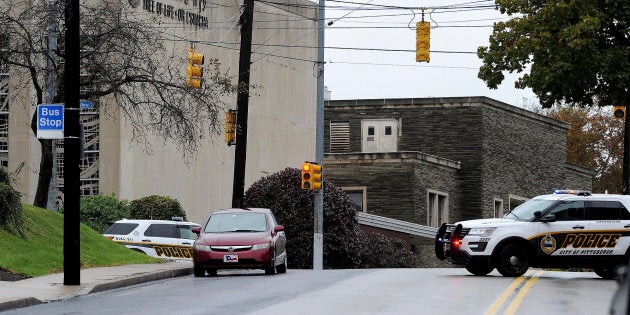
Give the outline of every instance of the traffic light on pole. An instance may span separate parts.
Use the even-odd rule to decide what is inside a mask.
[[[203,69],[201,66],[204,62],[204,54],[195,53],[193,48],[191,47],[189,52],[188,59],[187,73],[186,86],[191,88],[200,89],[203,79]]]
[[[430,23],[422,21],[416,24],[416,62],[430,62]]]
[[[226,142],[228,146],[234,145],[236,141],[235,134],[236,136],[236,111],[232,110],[230,110],[226,112],[225,123],[225,142]]]
[[[321,173],[322,169],[321,165],[314,163],[308,162],[304,162],[302,166],[301,188],[305,190],[317,190],[321,189],[322,185],[321,181],[322,177]]]
[[[615,105],[613,108],[613,114],[615,118],[625,119],[626,110],[626,106],[622,105]]]

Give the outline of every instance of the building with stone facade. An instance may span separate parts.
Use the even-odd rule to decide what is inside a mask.
[[[557,188],[591,189],[593,171],[566,162],[566,134],[571,125],[485,97],[456,97],[450,98],[377,99],[353,100],[333,100],[325,102],[324,143],[324,175],[347,192],[362,212],[426,226],[437,227],[442,223],[478,218],[501,217],[508,210],[537,195],[550,193]],[[421,260],[432,255],[432,240],[425,238],[423,243],[416,238],[414,246]],[[429,246],[422,252],[423,244]]]
[[[259,178],[291,166],[298,166],[302,161],[314,159],[315,123],[316,97],[316,79],[312,70],[317,59],[317,16],[316,3],[300,0],[273,3],[257,2],[254,7],[253,51],[250,78],[251,89],[249,102],[247,163],[245,173],[245,189]],[[101,112],[96,105],[94,110],[84,109],[81,116],[85,127],[85,154],[81,163],[81,190],[83,195],[114,194],[121,199],[131,200],[151,195],[169,196],[179,200],[191,221],[202,223],[212,211],[231,206],[235,146],[227,146],[223,141],[223,135],[207,137],[199,150],[188,163],[182,160],[182,154],[175,145],[152,136],[147,139],[153,150],[149,154],[146,145],[133,142],[130,123],[120,111]],[[238,78],[241,4],[233,1],[131,0],[126,10],[140,18],[147,19],[164,30],[164,43],[168,49],[181,52],[186,57],[190,43],[195,43],[196,52],[220,61],[222,71],[227,71],[233,78],[235,85]],[[25,203],[32,203],[36,190],[41,152],[38,142],[30,128],[31,118],[36,106],[32,89],[18,88],[29,84],[28,75],[17,68],[10,67],[0,64],[0,163],[12,172],[21,169],[14,188],[21,192]],[[63,148],[58,144],[56,151],[56,187],[62,200],[63,180]],[[116,100],[110,97],[91,101],[115,108]],[[236,95],[224,102],[233,106],[224,110],[236,109]],[[182,57],[181,71],[185,78],[186,62]],[[169,63],[180,61],[164,60]]]

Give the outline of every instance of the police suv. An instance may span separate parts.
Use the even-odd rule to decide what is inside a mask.
[[[454,224],[442,224],[437,233],[435,241],[435,250],[437,258],[461,265],[474,275],[486,275],[496,268],[503,276],[514,277],[521,276],[531,267],[578,268],[592,268],[597,275],[607,279],[616,277],[615,270],[617,266],[628,262],[630,239],[630,195],[592,194],[586,191],[559,190],[552,194],[534,197],[517,207],[502,218],[473,220],[458,222]]]
[[[192,232],[192,227],[198,227],[201,225],[190,222],[184,222],[178,217],[174,217],[173,220],[135,220],[123,219],[115,222],[105,231],[103,235],[116,242],[136,251],[155,257],[167,259],[179,259],[192,260],[192,246],[198,235]]]

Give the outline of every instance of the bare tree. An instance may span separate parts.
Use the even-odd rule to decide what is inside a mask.
[[[197,152],[201,139],[222,132],[218,117],[225,107],[222,100],[236,92],[236,88],[227,72],[222,72],[218,60],[206,60],[204,81],[200,89],[191,89],[186,86],[184,66],[189,42],[182,38],[175,40],[170,35],[168,40],[156,27],[159,17],[148,18],[130,7],[124,0],[94,0],[81,3],[81,99],[94,100],[110,95],[116,102],[103,102],[101,106],[117,106],[131,127],[133,139],[142,143],[150,133],[175,143],[186,160]],[[63,100],[63,63],[64,59],[63,38],[51,56],[46,37],[49,18],[51,14],[59,35],[63,33],[63,3],[21,0],[0,0],[0,34],[9,34],[3,44],[6,48],[0,54],[0,66],[3,64],[24,69],[30,76],[28,85],[15,88],[33,88],[37,104],[44,102],[44,82],[47,60],[52,61],[59,80],[56,102]],[[52,149],[51,140],[39,139],[42,152],[38,182],[34,205],[45,208],[52,171]],[[36,133],[36,112],[32,118],[31,129]]]

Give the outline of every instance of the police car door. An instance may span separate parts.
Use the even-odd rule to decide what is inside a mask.
[[[543,259],[571,259],[576,258],[579,254],[574,248],[575,242],[568,242],[575,239],[576,235],[581,235],[588,231],[588,222],[585,215],[585,200],[561,200],[549,210],[543,213],[542,217],[538,219],[539,232],[536,245],[539,256]]]
[[[155,252],[155,255],[150,255],[162,258],[182,258],[183,254],[179,251],[179,233],[174,223],[152,223],[144,233],[144,237],[143,242],[149,242]]]
[[[621,202],[616,200],[595,200],[591,197],[588,202],[587,207],[587,218],[589,219],[591,228],[591,237],[592,241],[587,245],[589,250],[586,254],[600,256],[624,256],[630,243],[630,214]]]
[[[180,251],[183,257],[182,258],[188,259],[192,259],[192,247],[195,240],[197,239],[198,235],[192,232],[193,225],[187,224],[178,224],[177,227],[179,235],[179,239],[178,239],[180,247]]]

